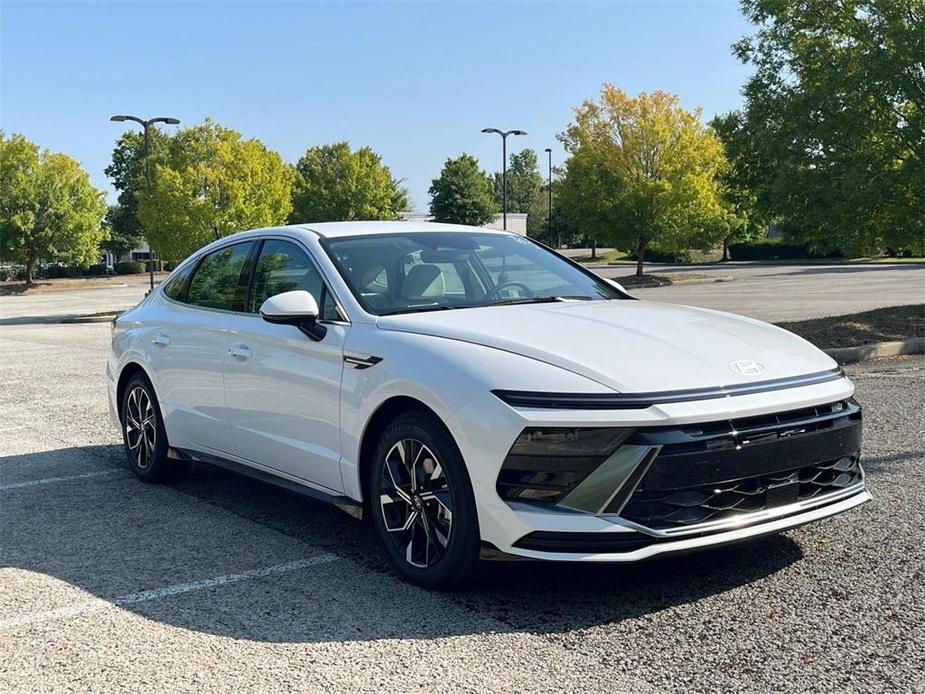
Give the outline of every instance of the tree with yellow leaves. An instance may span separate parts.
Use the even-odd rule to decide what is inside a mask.
[[[599,101],[588,100],[575,109],[575,120],[559,137],[569,154],[560,202],[570,217],[588,230],[589,235],[597,241],[611,243],[618,249],[635,252],[637,260],[637,278],[642,276],[645,251],[653,242],[667,248],[687,248],[693,245],[705,246],[723,237],[731,221],[731,207],[724,202],[721,175],[727,165],[722,143],[711,129],[702,123],[700,109],[690,112],[681,107],[677,96],[661,91],[631,97],[614,85],[604,84]]]

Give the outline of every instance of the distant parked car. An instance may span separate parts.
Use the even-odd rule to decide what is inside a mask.
[[[408,580],[427,586],[457,586],[472,576],[480,558],[512,557],[587,562],[629,562],[773,533],[840,513],[869,499],[860,465],[861,415],[850,381],[827,355],[783,329],[720,312],[635,300],[618,286],[526,238],[500,231],[423,223],[338,223],[259,229],[217,240],[185,261],[141,303],[115,320],[107,370],[110,404],[123,432],[128,461],[142,480],[163,480],[183,472],[193,460],[221,465],[333,502],[356,516],[369,515],[392,565]]]

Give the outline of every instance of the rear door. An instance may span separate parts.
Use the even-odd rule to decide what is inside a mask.
[[[165,287],[165,301],[170,308],[162,312],[163,318],[152,337],[147,356],[156,377],[158,394],[171,446],[220,453],[231,453],[230,436],[225,408],[223,376],[224,364],[227,357],[226,340],[230,321],[237,311],[242,310],[246,292],[250,252],[254,251],[254,241],[228,245],[204,256],[191,275]]]
[[[229,357],[225,367],[225,398],[236,455],[240,458],[335,491],[343,490],[340,472],[340,392],[343,367],[343,347],[349,327],[316,265],[305,248],[293,240],[269,237],[262,242],[255,265],[251,291],[245,313],[235,315],[228,336]],[[319,320],[328,330],[321,341],[313,341],[294,326],[267,323],[259,315],[259,307],[269,296],[297,289],[309,291],[315,298],[321,310]]]

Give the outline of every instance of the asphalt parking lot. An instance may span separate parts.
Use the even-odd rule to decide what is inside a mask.
[[[390,573],[369,529],[340,511],[222,471],[201,467],[182,483],[154,487],[135,480],[124,466],[118,433],[107,417],[103,371],[110,330],[107,324],[51,325],[36,323],[0,325],[0,690],[13,692],[113,690],[542,691],[908,691],[925,689],[925,445],[925,359],[915,356],[850,366],[866,414],[865,463],[875,501],[838,518],[748,544],[631,567],[514,564],[496,567],[483,584],[468,592],[443,595],[409,587]]]

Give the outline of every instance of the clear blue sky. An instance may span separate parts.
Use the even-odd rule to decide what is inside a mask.
[[[405,178],[417,210],[428,208],[427,190],[446,158],[465,151],[476,156],[487,171],[500,169],[500,139],[478,133],[482,127],[521,128],[530,135],[511,139],[513,149],[554,147],[554,164],[564,156],[554,136],[568,124],[573,106],[597,94],[602,82],[609,81],[631,93],[661,89],[677,93],[686,107],[703,106],[705,119],[738,106],[747,70],[732,57],[729,45],[750,31],[735,2],[493,3],[413,3],[209,2],[196,3],[100,2],[0,2],[0,126],[81,160],[97,186],[111,190],[103,171],[122,125],[108,122],[110,114],[169,115],[193,125],[208,116],[262,141],[294,163],[308,146],[342,140],[373,147],[397,176]]]

